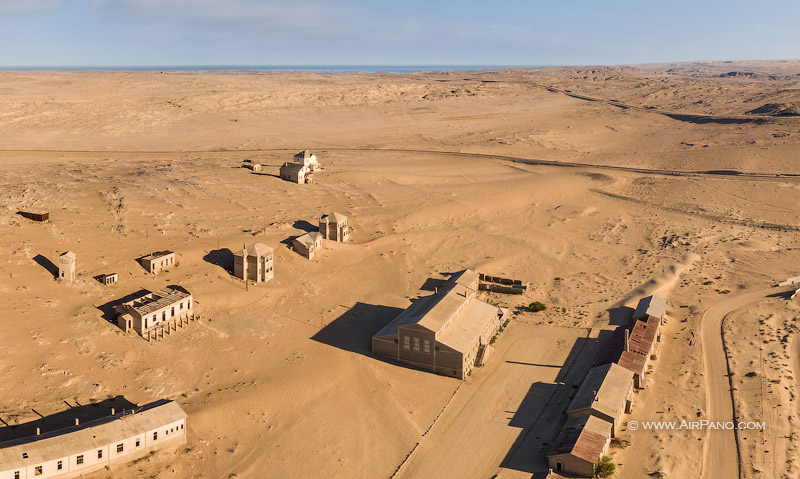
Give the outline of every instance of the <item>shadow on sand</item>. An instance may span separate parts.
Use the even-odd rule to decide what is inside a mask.
[[[40,254],[37,254],[33,259],[34,261],[50,273],[54,278],[58,278],[59,272],[58,268],[52,261]]]
[[[102,318],[109,322],[114,323],[115,317],[115,307],[124,303],[138,298],[150,293],[151,292],[147,290],[142,289],[134,293],[129,294],[125,296],[96,307],[102,312]]]
[[[368,304],[357,302],[354,306],[323,327],[319,332],[312,336],[313,340],[341,349],[365,355],[372,356],[371,350],[372,336],[404,310],[400,308]]]
[[[318,231],[318,227],[305,220],[298,220],[293,223],[293,228],[301,230],[307,233],[309,232]]]
[[[520,434],[501,463],[501,467],[512,469],[528,473],[547,471],[546,454],[566,421],[565,412],[592,364],[588,359],[593,356],[598,347],[598,339],[580,336],[574,343],[556,378],[555,383],[534,382],[515,411],[507,411],[512,415],[509,420],[509,426],[521,428]]]
[[[212,250],[202,258],[206,262],[218,266],[222,268],[230,274],[233,270],[233,252],[227,248],[220,249]]]
[[[36,429],[39,428],[42,434],[76,425],[75,424],[76,417],[81,424],[111,415],[111,407],[119,414],[125,410],[135,409],[137,405],[129,401],[123,396],[118,396],[85,405],[64,403],[70,408],[60,412],[46,416],[33,409],[31,410],[41,418],[26,423],[15,425],[9,425],[0,419],[5,427],[0,427],[0,442],[36,436]]]

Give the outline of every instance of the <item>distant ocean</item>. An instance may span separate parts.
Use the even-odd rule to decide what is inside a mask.
[[[264,65],[214,65],[192,66],[58,66],[0,67],[0,70],[11,70],[30,71],[34,70],[71,71],[91,71],[95,70],[108,71],[215,71],[300,72],[337,73],[351,73],[355,72],[368,73],[393,73],[397,74],[423,72],[458,71],[465,71],[508,68],[533,68],[537,66],[501,65],[280,65],[276,66]]]

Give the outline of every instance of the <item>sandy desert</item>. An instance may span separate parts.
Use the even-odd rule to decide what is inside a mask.
[[[0,441],[19,436],[33,420],[55,428],[57,419],[166,398],[176,400],[187,413],[188,444],[90,475],[94,478],[492,478],[526,478],[548,469],[545,455],[564,422],[563,412],[615,326],[615,312],[654,292],[668,299],[663,346],[643,389],[636,391],[631,421],[730,420],[765,421],[760,431],[622,430],[609,449],[619,477],[800,479],[798,387],[800,368],[799,304],[774,284],[800,274],[800,61],[787,61],[681,63],[637,66],[521,69],[402,74],[344,74],[228,72],[1,72],[0,90]],[[425,282],[465,268],[530,282],[524,296],[481,293],[485,301],[511,308],[513,315],[487,364],[462,381],[395,364],[370,353],[370,338],[421,293]],[[192,291],[201,320],[158,342],[149,342],[110,323],[107,306],[136,291],[158,289],[176,283]],[[310,262],[288,248],[288,239],[314,229],[321,215],[335,211],[346,214],[353,229],[350,243],[327,242]],[[275,280],[248,287],[230,274],[232,252],[258,240],[275,248]],[[311,185],[292,184],[277,177],[280,164],[308,147],[324,166]],[[155,276],[140,267],[137,257],[166,248],[177,253],[179,265]],[[77,255],[77,277],[74,283],[54,281],[52,267],[67,249]],[[16,214],[22,210],[48,210],[51,220],[39,224]],[[117,271],[119,283],[104,287],[94,276]],[[260,174],[240,167],[247,158],[264,166]],[[534,313],[523,306],[542,301],[548,310]]]

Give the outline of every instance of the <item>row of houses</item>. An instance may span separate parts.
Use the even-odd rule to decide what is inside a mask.
[[[112,413],[108,416],[81,424],[77,423],[70,427],[0,443],[0,479],[18,479],[73,478],[107,467],[135,460],[159,449],[176,447],[186,442],[187,432],[186,423],[187,415],[176,402],[161,400],[136,409]]]
[[[611,441],[620,430],[624,415],[632,412],[633,389],[643,389],[646,384],[645,377],[651,360],[656,358],[661,340],[660,327],[664,322],[666,303],[665,299],[650,295],[639,302],[630,323],[616,329],[606,348],[600,356],[596,366],[589,370],[587,375],[566,412],[567,421],[547,454],[548,466],[555,474],[564,473],[581,477],[594,477],[595,464],[607,453]]]
[[[142,267],[149,272],[156,275],[166,269],[176,265],[176,254],[172,251],[158,251],[142,257],[139,260]],[[74,282],[76,277],[77,257],[75,253],[71,251],[66,251],[59,256],[58,263],[58,274],[57,278],[59,281]],[[98,276],[96,279],[105,285],[115,284],[118,280],[118,273],[106,273]]]

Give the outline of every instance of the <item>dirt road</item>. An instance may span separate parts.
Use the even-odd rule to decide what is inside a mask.
[[[701,337],[704,359],[706,387],[706,418],[710,421],[733,421],[733,400],[731,394],[728,365],[723,345],[723,339],[721,331],[723,319],[732,311],[777,292],[776,288],[768,288],[732,297],[708,309],[703,315]],[[703,479],[739,479],[740,473],[739,454],[734,430],[708,430],[705,441]]]

